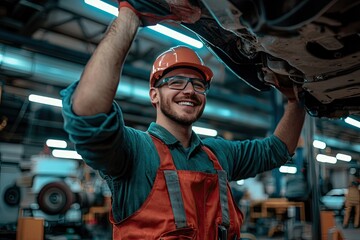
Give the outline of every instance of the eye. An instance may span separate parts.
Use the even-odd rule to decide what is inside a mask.
[[[197,79],[193,80],[193,84],[195,88],[200,89],[206,89],[206,83],[202,82],[204,81],[199,80],[195,80]]]
[[[186,81],[186,80],[178,78],[175,78],[171,79],[168,83],[169,85],[174,86],[183,86]]]

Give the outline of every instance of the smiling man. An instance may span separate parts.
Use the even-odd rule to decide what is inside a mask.
[[[181,137],[181,142],[184,147],[188,147],[191,134],[192,134],[191,128],[192,124],[200,118],[204,110],[206,102],[206,93],[208,92],[213,74],[211,70],[205,66],[201,58],[191,49],[183,46],[179,46],[170,49],[162,54],[155,60],[150,77],[150,96],[152,104],[157,108],[157,123],[170,131],[175,137],[176,131],[181,129],[182,135],[185,134],[186,138]]]
[[[63,102],[64,128],[87,164],[98,171],[107,182],[112,194],[112,207],[109,218],[113,224],[113,239],[240,239],[240,229],[243,217],[232,197],[228,182],[253,177],[257,174],[280,166],[289,160],[296,147],[303,123],[305,113],[291,94],[284,114],[273,135],[261,140],[231,141],[220,138],[212,138],[200,139],[192,130],[192,124],[202,116],[206,102],[206,94],[209,90],[213,73],[192,49],[182,46],[174,47],[160,55],[155,61],[151,72],[149,93],[151,101],[156,110],[156,122],[151,124],[146,132],[125,126],[122,111],[114,99],[117,88],[121,83],[119,77],[127,54],[140,26],[150,22],[154,24],[156,19],[149,22],[149,14],[143,14],[134,9],[131,4],[122,2],[119,9],[119,16],[112,24],[86,66],[79,82],[74,83],[62,92]]]

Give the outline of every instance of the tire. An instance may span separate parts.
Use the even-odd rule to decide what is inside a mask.
[[[17,186],[11,186],[5,190],[4,197],[4,202],[8,205],[14,207],[12,206],[17,206],[19,205],[21,196],[20,195],[20,188]]]
[[[66,212],[70,207],[74,201],[74,195],[69,187],[63,182],[52,182],[43,186],[38,195],[37,199],[39,206],[40,210],[50,215],[62,214]]]

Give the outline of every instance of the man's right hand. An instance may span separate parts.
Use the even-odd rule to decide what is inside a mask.
[[[199,7],[194,5],[190,4],[188,0],[175,1],[165,0],[124,0],[118,0],[119,4],[119,8],[126,7],[130,9],[139,17],[141,21],[143,26],[150,26],[167,20],[179,22],[193,23],[200,19],[201,11]]]

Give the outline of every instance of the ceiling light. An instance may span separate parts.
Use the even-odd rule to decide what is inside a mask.
[[[339,153],[336,155],[336,159],[343,161],[350,162],[352,158],[350,155],[342,154],[343,153]]]
[[[148,28],[152,30],[162,34],[179,41],[197,48],[202,48],[204,44],[200,41],[192,38],[162,25],[158,24],[154,26],[149,26]],[[118,16],[118,7],[109,4],[99,0],[84,0],[85,3],[101,10],[109,13],[115,16]]]
[[[326,147],[326,143],[318,140],[314,140],[313,143],[313,147],[320,149],[325,149]]]
[[[243,186],[245,181],[243,179],[241,180],[236,181],[237,185],[240,185],[241,186],[242,184]]]
[[[316,160],[320,162],[335,164],[337,161],[338,160],[334,157],[322,154],[318,154],[316,157]]]
[[[112,5],[102,1],[98,0],[84,0],[85,3],[101,10],[109,13],[115,16],[119,15],[118,14],[118,8]]]
[[[180,41],[187,44],[197,48],[201,48],[203,47],[203,43],[184,34],[180,33],[162,25],[158,24],[154,26],[149,26],[148,28],[164,35]]]
[[[48,139],[46,142],[46,144],[48,147],[61,148],[66,148],[67,146],[67,142],[63,140]]]
[[[82,159],[81,155],[79,155],[76,151],[70,150],[64,150],[56,149],[52,151],[52,155],[55,157],[60,158],[77,159]]]
[[[297,168],[293,166],[281,166],[279,169],[280,172],[283,173],[295,174],[297,172]]]
[[[32,94],[30,94],[28,98],[30,100],[28,101],[39,103],[53,106],[62,107],[62,103],[61,99],[59,99],[48,97]]]
[[[217,136],[217,131],[213,129],[199,127],[193,126],[192,128],[195,133],[203,135],[210,136],[214,137]]]
[[[354,126],[360,128],[360,121],[354,119],[350,117],[347,117],[344,121],[349,124]]]

